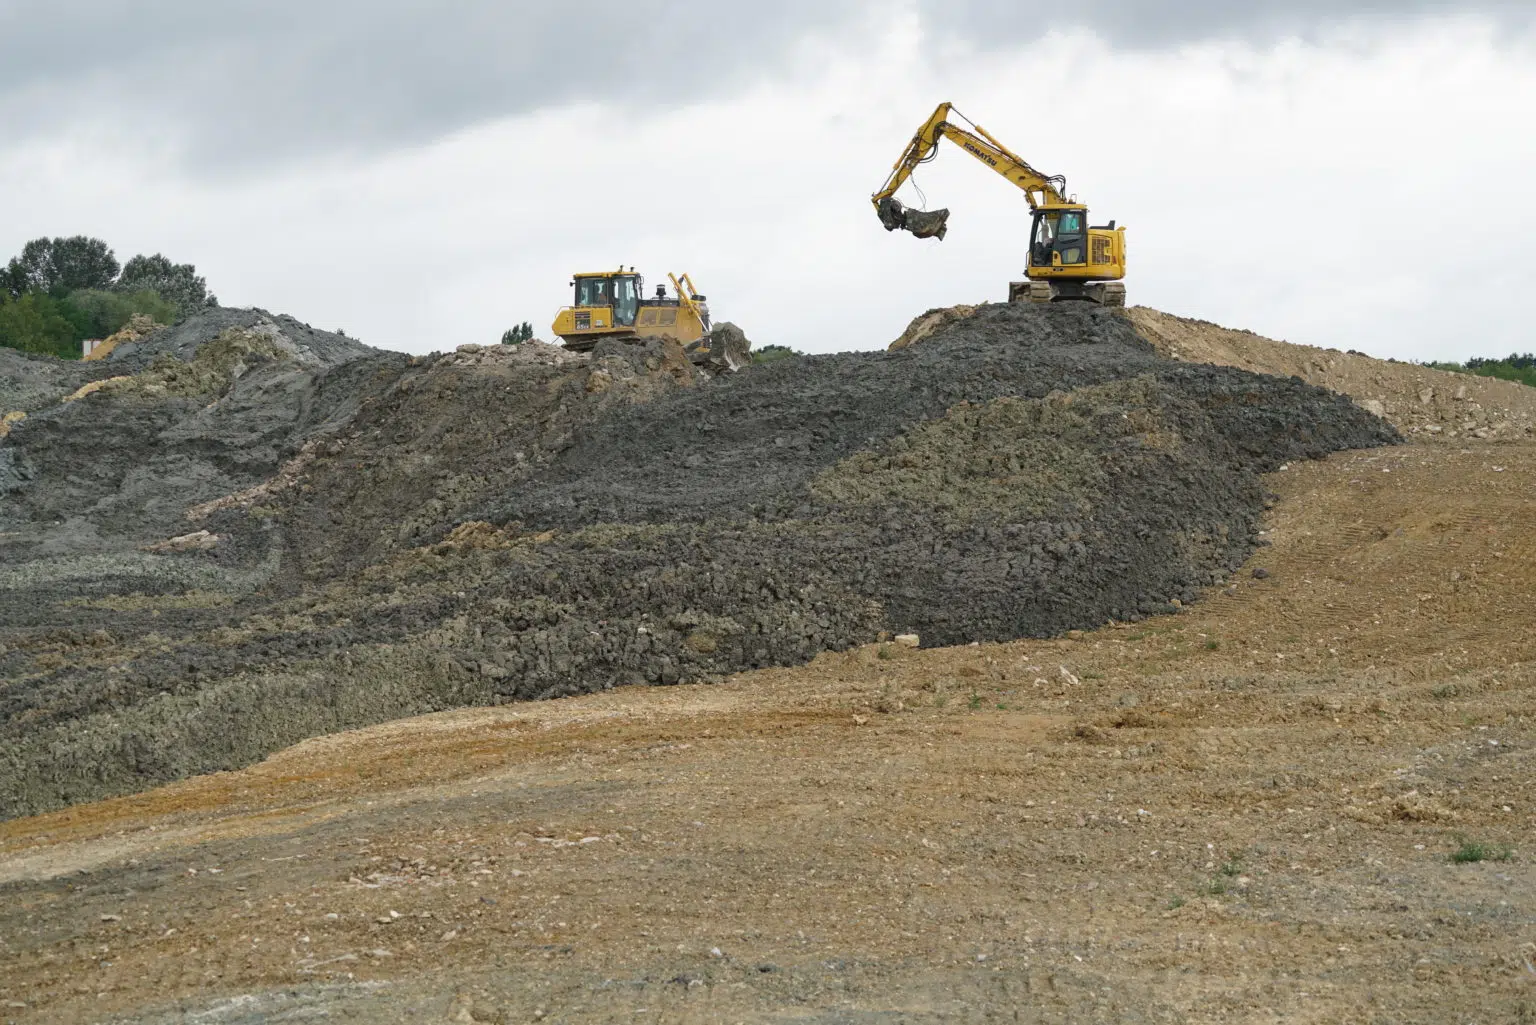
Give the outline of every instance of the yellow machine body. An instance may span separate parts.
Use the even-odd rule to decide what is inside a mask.
[[[709,314],[705,297],[698,294],[689,275],[668,275],[675,292],[668,297],[664,286],[658,286],[656,296],[645,297],[643,278],[632,269],[620,268],[614,271],[580,273],[573,276],[573,304],[560,310],[552,326],[553,333],[562,339],[566,347],[583,351],[592,348],[600,339],[614,337],[671,337],[687,345],[702,338],[709,329]]]
[[[1121,280],[1125,273],[1125,228],[1089,227],[1087,207],[1077,204],[1050,204],[1039,207],[1035,213],[1035,224],[1026,276],[1034,279]]]

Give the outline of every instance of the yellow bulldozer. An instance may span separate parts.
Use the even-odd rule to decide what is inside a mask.
[[[887,231],[905,230],[921,238],[944,238],[949,210],[923,211],[908,209],[893,196],[919,165],[934,158],[940,140],[947,138],[1023,191],[1034,215],[1024,282],[1009,282],[1009,301],[1047,302],[1080,299],[1117,307],[1125,305],[1125,229],[1112,220],[1105,226],[1090,226],[1087,207],[1067,194],[1063,176],[1042,174],[947,102],[941,103],[916,133],[882,187],[871,197],[880,220]]]
[[[644,279],[630,268],[626,271],[622,266],[616,271],[580,273],[573,276],[574,304],[559,311],[552,328],[568,349],[588,351],[601,339],[615,337],[652,337],[671,336],[686,345],[701,339],[710,328],[710,316],[705,297],[697,292],[688,274],[668,276],[676,294],[668,298],[665,285],[658,285],[654,297],[644,296]]]
[[[712,326],[705,295],[700,294],[689,275],[667,274],[674,293],[669,296],[665,285],[657,285],[655,295],[646,297],[643,276],[621,265],[617,270],[574,274],[573,279],[574,303],[559,311],[551,328],[569,350],[590,351],[602,339],[671,338],[681,343],[692,362],[717,370],[737,370],[751,361],[750,347],[741,331],[728,324]]]

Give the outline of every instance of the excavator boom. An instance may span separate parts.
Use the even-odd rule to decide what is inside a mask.
[[[941,139],[947,138],[1023,190],[1033,210],[1047,204],[1067,204],[1064,177],[1044,174],[1014,153],[983,128],[956,112],[950,102],[940,104],[915,135],[893,168],[884,185],[871,197],[878,211],[910,177],[918,166],[934,158]],[[951,122],[952,116],[966,122],[962,125]]]

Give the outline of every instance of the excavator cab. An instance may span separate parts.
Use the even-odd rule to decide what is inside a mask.
[[[1087,207],[1073,203],[1040,204],[1033,213],[1026,277],[1028,281],[1010,283],[1009,301],[1047,302],[1063,299],[1084,299],[1112,306],[1124,305],[1124,287],[1119,280],[1124,276],[1125,260],[1124,229],[1119,229],[1112,220],[1107,226],[1090,226]]]
[[[1086,242],[1086,208],[1045,208],[1035,211],[1029,264],[1033,267],[1058,267],[1079,266],[1087,263],[1088,249]]]

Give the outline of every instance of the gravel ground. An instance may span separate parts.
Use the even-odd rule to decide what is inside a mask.
[[[646,688],[434,715],[306,741],[248,768],[0,826],[0,1019],[19,1023],[394,1022],[1103,1023],[1499,1023],[1529,1021],[1536,1010],[1536,720],[1536,445],[1406,446],[1343,453],[1271,474],[1263,546],[1231,581],[1180,612],[1067,637],[922,650],[875,644],[701,686]]]

